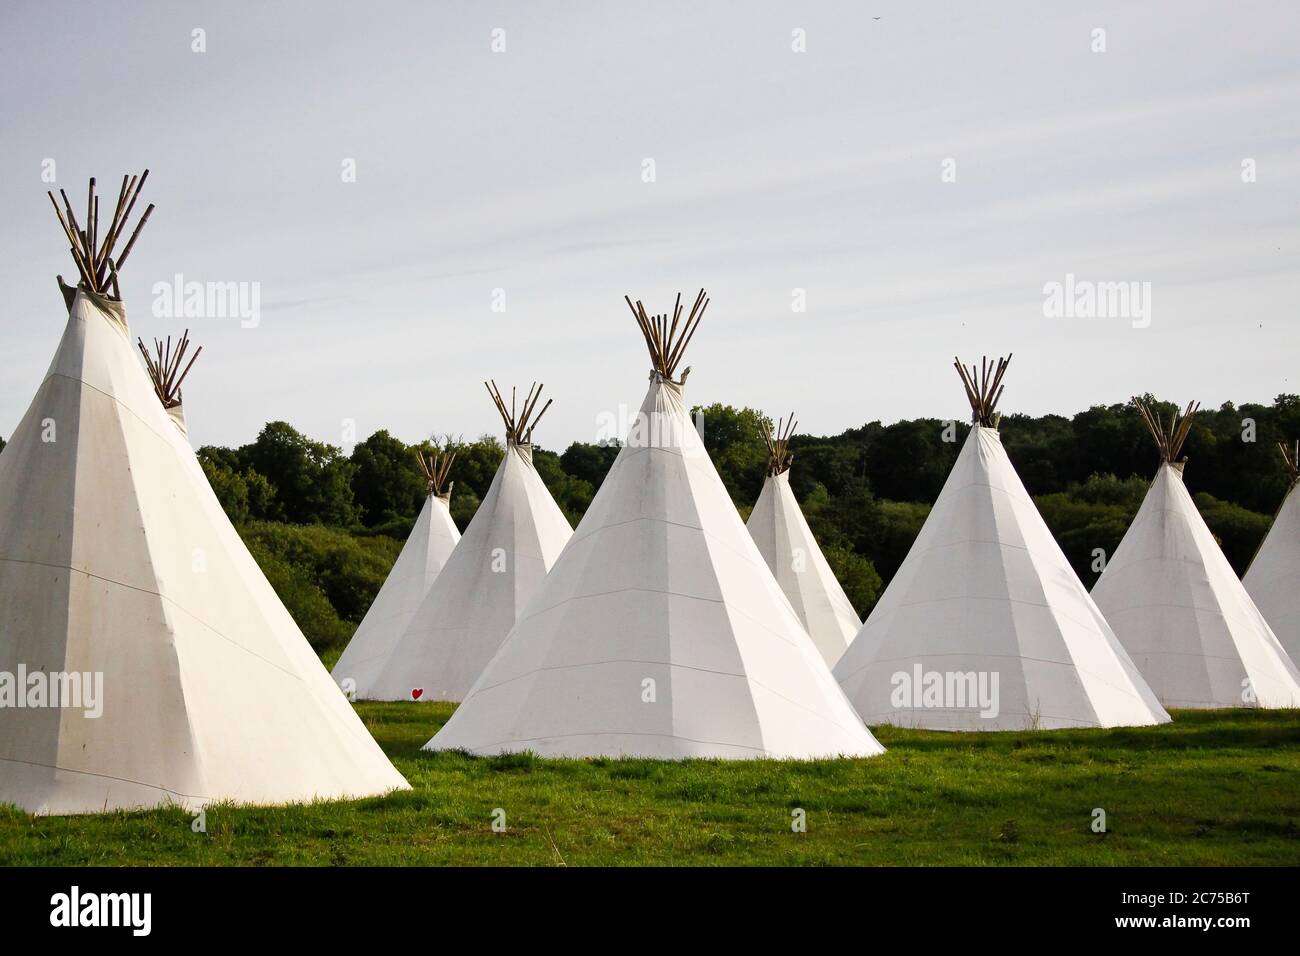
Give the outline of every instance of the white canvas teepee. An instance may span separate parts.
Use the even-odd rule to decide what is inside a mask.
[[[1093,596],[1134,661],[1162,703],[1167,707],[1206,708],[1250,706],[1300,708],[1300,674],[1230,566],[1186,489],[1178,456],[1197,406],[1191,403],[1180,422],[1175,414],[1167,430],[1143,402],[1134,399],[1160,448],[1162,461],[1157,474],[1133,522],[1093,589]]]
[[[1300,492],[1300,441],[1293,452],[1279,443],[1291,483],[1272,525],[1243,578],[1243,584],[1259,610],[1294,663],[1300,666]]]
[[[506,425],[506,453],[484,498],[459,543],[370,686],[367,696],[384,700],[461,701],[514,624],[518,614],[536,592],[573,531],[532,464],[532,430],[551,403],[536,411],[542,387],[534,385],[516,417],[514,400],[507,409],[494,383],[487,387]]]
[[[792,456],[787,448],[795,423],[792,414],[789,419],[780,419],[775,434],[764,434],[769,454],[767,473],[762,490],[746,525],[765,561],[828,666],[833,668],[856,635],[862,623],[822,552],[790,487],[789,474]]]
[[[680,300],[672,316],[648,317],[640,303],[632,307],[648,343],[653,364],[651,386],[626,442],[579,526],[542,587],[459,709],[426,747],[433,750],[461,748],[479,754],[530,751],[546,756],[717,757],[721,758],[867,756],[883,752],[848,704],[759,554],[691,422],[675,370],[708,302],[702,290],[684,325]]]
[[[995,409],[1009,358],[969,372],[957,362],[973,411],[973,427],[942,490],[909,553],[834,672],[865,721],[942,730],[1009,730],[1148,725],[1169,720],[1091,599],[1043,521],[1002,446]]]
[[[446,563],[461,536],[450,514],[451,486],[445,482],[456,452],[417,453],[417,458],[426,480],[428,494],[421,511],[392,569],[332,672],[337,683],[356,700],[372,697],[374,684],[436,578]]]
[[[35,813],[77,813],[171,804],[193,807],[215,801],[275,803],[376,795],[407,785],[357,719],[229,523],[187,442],[136,358],[120,298],[108,294],[131,246],[114,262],[114,240],[144,180],[125,180],[112,225],[98,243],[93,197],[84,230],[64,223],[82,279],[76,290],[64,286],[68,323],[48,372],[0,459],[0,798]]]

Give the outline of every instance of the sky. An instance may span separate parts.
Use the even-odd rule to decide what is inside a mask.
[[[184,390],[193,444],[249,443],[267,420],[285,419],[314,438],[345,446],[383,427],[405,440],[502,431],[482,381],[522,387],[541,380],[554,402],[534,437],[544,448],[597,439],[611,416],[641,403],[650,362],[623,295],[660,312],[705,286],[712,303],[688,351],[688,401],[797,413],[802,433],[831,434],[875,420],[967,415],[952,358],[1013,353],[1002,410],[1067,414],[1148,391],[1177,402],[1265,401],[1300,388],[1300,4],[1289,2],[1017,3],[818,2],[600,3],[7,3],[0,7],[0,276],[6,291],[0,370],[0,435],[10,434],[42,379],[67,319],[53,276],[76,274],[46,195],[51,174],[76,203],[93,174],[111,206],[123,173],[151,169],[143,197],[157,206],[122,275],[131,330],[147,340],[186,329],[204,350]],[[257,317],[170,314],[159,288],[179,275],[189,283],[238,283],[261,296]],[[1045,290],[1073,275],[1076,283],[1129,283],[1135,297],[1122,315],[1052,313]]]

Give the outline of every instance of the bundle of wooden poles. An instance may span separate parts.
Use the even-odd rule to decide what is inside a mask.
[[[1009,354],[1006,358],[998,358],[996,363],[984,356],[978,371],[973,363],[968,370],[959,359],[954,358],[954,365],[962,380],[972,411],[972,423],[982,426],[996,428],[1000,417],[996,413],[996,407],[1004,389],[1002,379],[1013,355]]]
[[[449,493],[452,487],[445,482],[456,456],[455,450],[449,448],[435,449],[431,452],[416,449],[416,454],[419,465],[427,484],[428,494],[432,496],[442,496],[444,492]]]
[[[149,350],[141,338],[137,340],[139,349],[143,356],[157,395],[165,408],[170,409],[182,404],[181,385],[202,350],[200,345],[182,369],[182,364],[190,343],[187,328],[173,350],[170,335],[165,341],[155,340],[153,354]]]
[[[533,430],[552,403],[551,399],[537,412],[536,407],[544,386],[534,382],[521,408],[516,415],[516,390],[512,386],[512,399],[508,409],[505,404],[500,392],[494,380],[484,383],[496,406],[506,426],[507,437],[511,444],[530,445]]]
[[[1177,463],[1180,452],[1190,430],[1193,418],[1200,405],[1196,401],[1189,402],[1181,417],[1176,409],[1172,414],[1169,424],[1165,426],[1161,421],[1158,414],[1151,404],[1135,396],[1132,400],[1149,429],[1164,461],[1173,464]]]
[[[789,451],[790,438],[797,423],[791,414],[788,419],[779,419],[775,430],[768,429],[764,431],[763,436],[769,455],[767,470],[768,476],[778,476],[790,468],[794,456]]]
[[[644,336],[655,371],[667,380],[674,381],[676,370],[709,302],[705,290],[701,288],[685,322],[681,322],[683,310],[680,292],[677,297],[671,320],[666,313],[652,316],[648,314],[642,302],[638,299],[635,304],[625,295],[625,299]],[[685,381],[689,368],[682,375],[681,382]]]
[[[112,218],[106,230],[101,233],[99,199],[96,193],[96,178],[90,177],[84,227],[80,225],[64,189],[58,190],[64,204],[61,208],[52,191],[47,192],[61,226],[71,245],[71,251],[80,275],[80,283],[88,290],[120,300],[121,296],[118,276],[154,208],[154,204],[149,204],[132,232],[120,256],[113,256],[117,243],[124,232],[136,202],[149,173],[147,169],[138,177],[124,175]]]

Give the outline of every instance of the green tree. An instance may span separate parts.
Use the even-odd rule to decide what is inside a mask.
[[[380,536],[354,536],[346,531],[316,524],[302,525],[268,522],[251,522],[240,529],[246,544],[258,546],[259,553],[272,555],[296,570],[300,577],[324,594],[340,619],[354,624],[359,623],[387,576],[400,550],[400,542]]]
[[[458,446],[456,460],[453,469],[456,486],[453,498],[466,492],[471,492],[471,500],[477,501],[485,497],[504,455],[504,445],[493,436],[485,435],[472,442],[467,442]]]
[[[1150,486],[1149,480],[1135,475],[1121,480],[1113,474],[1094,474],[1081,484],[1071,484],[1067,490],[1070,496],[1091,504],[1112,505],[1121,507],[1130,517],[1136,514]]]
[[[337,447],[309,439],[284,422],[271,422],[263,428],[255,442],[239,449],[240,459],[246,466],[264,475],[275,489],[276,500],[285,520],[296,523],[319,523],[338,526],[351,526],[357,518],[351,483],[355,467]]]
[[[932,506],[928,503],[880,500],[870,512],[866,538],[858,550],[871,560],[875,568],[885,580],[890,580],[901,565],[929,514]]]
[[[1007,452],[1024,484],[1031,494],[1044,494],[1063,490],[1068,482],[1074,478],[1077,468],[1071,420],[1059,415],[1048,415],[1037,418],[1024,415],[1005,416],[999,426],[999,432]]]
[[[1194,495],[1195,504],[1218,542],[1233,568],[1240,576],[1244,573],[1271,525],[1271,516],[1256,513],[1231,502],[1221,501],[1205,492]]]
[[[246,545],[276,593],[314,650],[319,654],[332,648],[341,647],[349,640],[356,626],[341,619],[321,588],[312,581],[309,570],[280,556],[258,539],[246,540]]]
[[[880,498],[901,501],[934,501],[945,482],[969,429],[966,425],[930,419],[919,419],[899,422],[885,427],[868,443],[866,453],[867,475],[873,492]]]
[[[864,619],[875,605],[882,590],[882,580],[871,561],[846,548],[832,546],[823,549],[824,554],[837,579],[859,616]]]
[[[230,468],[205,455],[202,448],[198,455],[200,465],[223,510],[232,523],[238,525],[247,521],[249,517],[249,489],[244,477]]]
[[[266,477],[255,470],[250,468],[243,473],[242,477],[247,488],[248,498],[248,515],[250,520],[280,520],[283,516],[283,511],[277,499],[276,490]]]
[[[417,462],[415,448],[408,446],[385,430],[379,430],[355,447],[350,458],[354,469],[351,478],[352,494],[363,524],[371,528],[399,520],[413,521],[423,506],[427,493],[427,486]]]
[[[1118,503],[1082,500],[1066,491],[1035,497],[1035,502],[1045,522],[1073,568],[1085,585],[1091,587],[1099,576],[1102,565],[1098,560],[1098,550],[1107,558],[1112,557],[1130,524],[1139,504],[1129,500]]]
[[[587,482],[594,489],[600,486],[622,447],[616,442],[599,444],[575,442],[568,447],[560,457],[559,463],[564,472],[573,477]]]
[[[794,462],[790,474],[791,487],[800,501],[818,484],[831,496],[850,494],[868,486],[866,452],[866,443],[860,439],[841,436],[833,439],[818,439],[807,436],[793,436],[790,447]]]
[[[533,463],[544,483],[571,525],[575,526],[585,512],[594,495],[594,488],[590,482],[567,473],[561,462],[561,457],[554,453],[535,447],[533,455]]]
[[[702,425],[704,444],[732,499],[738,507],[751,508],[760,493],[766,469],[767,453],[762,437],[769,424],[761,413],[749,408],[737,409],[731,406],[716,403],[705,407],[697,407],[692,410],[692,417],[698,425]]]
[[[238,450],[219,446],[201,446],[195,454],[201,462],[206,461],[210,463],[215,467],[222,468],[237,473],[243,473],[245,465]]]

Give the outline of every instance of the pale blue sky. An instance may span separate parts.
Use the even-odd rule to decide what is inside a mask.
[[[189,322],[204,350],[185,395],[194,443],[242,444],[269,419],[285,419],[321,439],[341,443],[341,421],[354,418],[360,436],[385,426],[403,438],[500,431],[481,379],[524,384],[540,378],[555,401],[536,437],[546,448],[594,438],[600,414],[641,401],[648,363],[623,293],[661,309],[705,284],[714,300],[689,353],[691,402],[748,404],[780,415],[794,407],[804,430],[829,434],[877,418],[963,415],[964,401],[950,358],[1015,351],[1003,405],[1007,411],[1068,413],[1147,390],[1175,400],[1265,400],[1300,387],[1300,4],[1286,2],[1049,4],[853,3],[438,3],[7,3],[0,10],[0,277],[7,292],[0,383],[0,434],[9,435],[45,371],[64,322],[53,274],[75,272],[44,194],[42,160],[55,159],[60,184],[79,197],[93,173],[113,200],[122,172],[152,168],[145,196],[158,206],[123,275],[132,328],[147,338],[185,325],[151,315],[153,282],[170,278],[261,283],[262,319],[255,330],[223,318]],[[1083,279],[1153,283],[1151,327],[1119,319],[1045,319],[1042,286],[1071,272]],[[207,53],[191,53],[191,29],[206,29]],[[806,289],[808,312],[791,312],[792,289]],[[1242,183],[1242,159],[1256,160],[1258,182]],[[656,160],[657,182],[641,182],[642,159]],[[492,29],[506,30],[506,53],[491,52]],[[806,29],[807,53],[791,51],[793,29]],[[1093,28],[1106,30],[1106,53],[1091,52]],[[357,160],[357,182],[342,182],[343,159]],[[493,288],[506,289],[506,312],[491,311]],[[946,157],[956,160],[956,183],[940,181]]]

